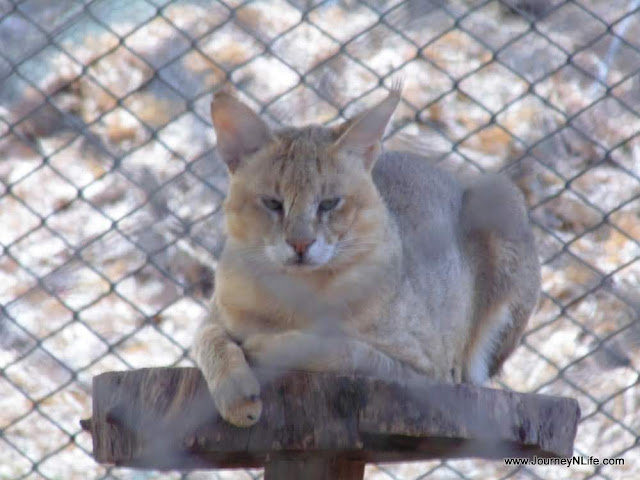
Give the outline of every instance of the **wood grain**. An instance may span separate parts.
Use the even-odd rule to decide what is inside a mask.
[[[252,467],[266,466],[267,478],[290,478],[301,467],[317,464],[315,471],[326,473],[315,478],[361,478],[365,462],[405,461],[438,458],[476,457],[498,459],[509,456],[571,456],[580,411],[574,399],[511,392],[465,385],[432,384],[427,380],[418,388],[410,388],[391,382],[368,378],[300,372],[266,375],[269,379],[262,387],[264,409],[260,422],[248,429],[233,427],[218,416],[200,372],[194,368],[156,368],[131,371],[103,373],[93,379],[93,417],[83,425],[92,433],[95,459],[100,463],[151,469],[185,469]]]

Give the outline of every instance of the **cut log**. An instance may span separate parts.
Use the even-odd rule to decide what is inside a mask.
[[[262,387],[263,411],[260,421],[249,429],[233,427],[218,415],[199,369],[191,368],[157,368],[105,373],[93,379],[93,417],[82,426],[92,433],[95,460],[100,463],[149,469],[265,468],[266,479],[315,478],[349,479],[362,478],[365,462],[411,461],[438,458],[478,457],[482,458],[571,456],[580,412],[574,399],[490,389],[468,385],[431,384],[426,378],[423,386],[410,388],[388,381],[343,375],[296,372],[274,376]]]

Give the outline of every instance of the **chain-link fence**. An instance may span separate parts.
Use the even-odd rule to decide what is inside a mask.
[[[494,385],[524,391],[573,396],[583,409],[574,452],[580,456],[624,458],[625,466],[507,467],[498,462],[463,460],[367,466],[366,478],[640,478],[639,312],[640,240],[640,0],[611,1],[589,0],[387,0],[349,1],[285,0],[243,3],[233,0],[0,0],[0,478],[200,478],[204,473],[177,474],[114,469],[94,464],[89,436],[81,431],[77,420],[90,416],[91,377],[104,371],[167,365],[193,365],[187,352],[209,293],[222,238],[220,205],[226,188],[226,170],[216,156],[208,112],[212,92],[231,83],[240,97],[275,124],[336,121],[379,99],[396,78],[404,78],[403,100],[388,133],[387,148],[419,151],[450,170],[506,171],[526,194],[543,264],[543,296],[520,347]],[[261,471],[206,473],[215,477],[259,478]]]

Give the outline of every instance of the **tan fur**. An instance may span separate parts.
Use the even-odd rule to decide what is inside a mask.
[[[315,126],[272,131],[245,106],[227,94],[217,94],[211,107],[221,155],[230,170],[230,188],[225,204],[227,241],[216,272],[216,287],[210,317],[195,338],[194,353],[222,416],[239,427],[257,422],[261,409],[258,383],[249,365],[355,372],[401,380],[417,372],[439,381],[483,381],[497,370],[517,344],[537,300],[540,280],[539,266],[522,196],[510,182],[496,175],[482,178],[466,188],[450,175],[429,165],[425,158],[393,152],[379,155],[379,141],[400,97],[394,90],[385,101],[334,130]],[[339,199],[329,213],[320,210],[320,201]],[[293,247],[303,241],[307,248],[302,252]]]

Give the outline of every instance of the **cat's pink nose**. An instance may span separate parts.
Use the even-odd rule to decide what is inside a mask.
[[[293,239],[286,239],[287,243],[291,246],[298,255],[304,255],[308,249],[315,241],[315,239],[305,238],[297,238]]]

